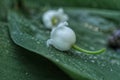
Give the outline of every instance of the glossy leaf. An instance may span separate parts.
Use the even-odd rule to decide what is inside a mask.
[[[48,60],[44,58],[39,55],[33,53],[23,48],[18,46],[15,44],[14,44],[9,35],[8,30],[8,25],[10,25],[2,22],[0,22],[0,30],[1,28],[0,33],[0,80],[72,80],[69,77]]]
[[[26,19],[23,15],[19,14],[20,13],[10,11],[8,16],[8,20],[10,24],[9,27],[11,37],[16,44],[30,51],[34,52],[48,59],[54,63],[65,72],[74,79],[77,80],[114,80],[119,80],[120,76],[120,55],[116,52],[113,51],[109,49],[104,53],[99,55],[87,55],[83,53],[80,53],[71,49],[70,51],[66,52],[62,52],[52,47],[47,48],[46,43],[47,39],[49,39],[50,31],[46,29],[45,28],[40,22],[36,20],[36,21]],[[66,11],[70,17],[69,25],[75,32],[77,36],[77,42],[76,44],[86,49],[93,50],[99,49],[105,47],[106,47],[107,37],[108,37],[108,33],[117,28],[116,26],[118,25],[119,19],[118,17],[120,16],[119,12],[115,11],[111,11],[107,10],[108,11],[102,10],[94,10],[80,9],[82,10],[76,9],[72,10],[70,9],[66,9]],[[41,11],[40,15],[42,13]],[[31,18],[34,19],[34,18],[35,17]]]

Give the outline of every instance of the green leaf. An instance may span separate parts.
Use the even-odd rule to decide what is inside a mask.
[[[78,52],[71,49],[70,51],[66,52],[62,52],[52,47],[47,48],[46,43],[47,39],[49,39],[50,33],[50,31],[46,29],[45,28],[39,21],[39,20],[34,21],[34,16],[31,21],[30,19],[26,19],[25,16],[21,15],[16,12],[13,12],[11,11],[8,16],[8,20],[10,24],[9,28],[11,37],[16,44],[28,50],[36,53],[48,59],[54,63],[65,72],[74,79],[77,80],[119,80],[120,78],[120,55],[116,52],[113,51],[109,49],[103,54],[97,55],[87,55],[83,53]],[[119,20],[120,12],[115,11],[103,10],[98,10],[76,9],[70,10],[72,9],[66,9],[65,11],[67,12],[70,17],[69,25],[75,32],[77,36],[77,40],[76,44],[82,47],[83,48],[90,50],[94,50],[106,47],[107,38],[109,33],[118,27],[114,27],[118,25],[119,25]],[[42,13],[41,11],[40,15]]]
[[[10,24],[5,25],[7,24],[6,23],[0,22],[0,30],[1,28],[0,35],[0,80],[71,80],[68,76],[64,74],[61,70],[56,67],[56,66],[46,59],[25,49],[14,44],[10,38],[8,31],[8,26],[6,26]]]
[[[38,9],[38,8],[46,6],[53,7],[75,7],[90,8],[94,8],[103,9],[107,9],[120,10],[120,6],[119,3],[120,5],[120,0],[91,0],[93,1],[89,0],[71,0],[67,1],[69,0],[63,0],[65,1],[59,0],[60,1],[56,0],[45,0],[47,1],[41,0],[22,0],[23,4],[28,7],[31,8],[32,7],[33,9],[33,7]]]

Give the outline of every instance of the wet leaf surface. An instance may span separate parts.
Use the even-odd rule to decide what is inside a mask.
[[[0,80],[72,80],[69,77],[48,60],[39,55],[35,54],[34,53],[27,50],[21,47],[20,47],[13,43],[13,41],[12,41],[8,32],[8,26],[9,24],[2,22],[0,22],[0,30],[1,28],[0,33]]]
[[[119,71],[120,73],[120,57],[119,53],[109,49],[104,53],[99,55],[87,55],[83,53],[78,52],[71,49],[71,50],[67,52],[63,52],[59,51],[52,47],[47,48],[46,43],[47,39],[49,39],[50,31],[46,29],[45,29],[44,25],[42,25],[41,21],[37,19],[34,16],[30,19],[27,18],[23,15],[13,11],[10,11],[8,15],[8,20],[10,24],[9,27],[11,37],[14,42],[18,45],[28,50],[36,53],[48,59],[54,63],[65,72],[74,79],[77,80],[114,80],[119,80],[120,76]],[[117,27],[119,24],[119,19],[120,13],[119,11],[101,10],[80,9],[79,9],[66,9],[65,11],[67,12],[70,17],[69,25],[75,32],[77,36],[77,40],[76,44],[82,47],[83,48],[90,50],[96,50],[101,48],[106,47],[107,39],[109,35],[108,34],[114,30],[118,28]],[[40,14],[44,12],[42,12],[37,13]]]

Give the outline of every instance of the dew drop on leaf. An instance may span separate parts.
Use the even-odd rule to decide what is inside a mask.
[[[59,59],[54,60],[57,62],[59,62]]]
[[[113,71],[112,67],[110,70],[111,71]]]
[[[95,60],[91,60],[92,63],[95,63]]]

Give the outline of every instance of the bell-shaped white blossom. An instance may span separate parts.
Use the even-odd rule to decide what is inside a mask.
[[[51,45],[58,49],[59,50],[64,51],[69,50],[72,46],[73,45],[75,44],[76,40],[76,36],[74,32],[71,28],[67,27],[68,23],[66,22],[62,22],[64,23],[61,23],[57,26],[59,27],[54,28],[51,33],[50,38],[47,42],[48,47],[50,45]]]
[[[60,9],[56,10],[49,10],[44,13],[42,18],[43,20],[43,22],[46,28],[51,29],[52,29],[58,26],[59,23],[64,22],[68,20],[68,18],[67,13],[66,15],[61,7]]]

